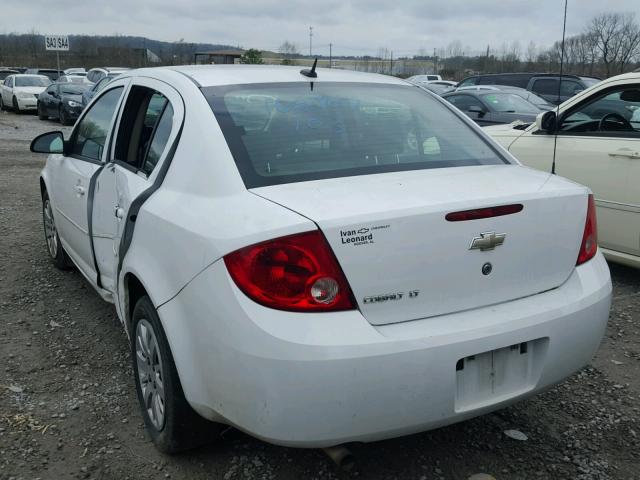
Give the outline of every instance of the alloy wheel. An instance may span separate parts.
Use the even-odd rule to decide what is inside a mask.
[[[43,210],[44,216],[44,227],[47,246],[51,257],[55,259],[57,257],[58,249],[57,231],[55,226],[51,204],[48,198],[45,201]]]
[[[136,330],[135,347],[139,386],[142,394],[143,404],[149,419],[158,432],[163,429],[165,419],[165,401],[164,378],[161,355],[157,339],[151,323],[143,318],[137,322]]]

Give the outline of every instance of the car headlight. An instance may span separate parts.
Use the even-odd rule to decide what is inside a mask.
[[[66,103],[71,107],[80,107],[81,105],[80,103],[70,100]]]

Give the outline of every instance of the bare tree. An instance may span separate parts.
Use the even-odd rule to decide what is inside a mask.
[[[629,14],[624,17],[620,31],[621,45],[619,59],[619,69],[620,73],[624,73],[625,69],[638,54],[640,54],[640,26],[635,21],[635,14]]]
[[[530,41],[528,45],[526,50],[525,55],[526,66],[527,70],[534,70],[536,61],[537,60],[538,50],[534,41]]]
[[[295,43],[285,40],[280,46],[278,51],[283,56],[282,65],[295,65],[294,58],[299,55],[299,51]]]
[[[622,45],[621,30],[624,18],[622,14],[618,13],[604,13],[595,17],[592,21],[590,26],[590,30],[597,40],[597,47],[600,53],[602,62],[607,76],[609,76],[615,68],[617,62],[618,62]]]

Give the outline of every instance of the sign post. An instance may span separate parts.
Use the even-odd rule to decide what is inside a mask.
[[[45,49],[48,51],[56,51],[57,61],[57,69],[59,74],[60,70],[59,53],[61,51],[69,51],[69,41],[68,36],[64,35],[45,35]]]

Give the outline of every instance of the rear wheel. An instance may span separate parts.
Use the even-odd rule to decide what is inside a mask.
[[[191,407],[185,398],[169,346],[157,313],[148,296],[143,296],[137,302],[132,316],[131,345],[136,389],[145,425],[157,449],[166,453],[174,453],[207,443],[215,439],[224,427],[209,421],[198,415]]]
[[[17,99],[14,95],[12,101],[12,103],[14,112],[17,113],[21,113]]]
[[[51,259],[54,266],[60,269],[69,269],[73,264],[60,242],[55,223],[52,206],[47,192],[45,192],[43,196],[43,221],[46,245]]]
[[[47,120],[48,118],[48,116],[42,111],[42,107],[39,101],[37,104],[37,110],[38,118],[41,120]]]
[[[6,110],[6,107],[3,101],[2,96],[0,93],[0,111],[2,111]]]

